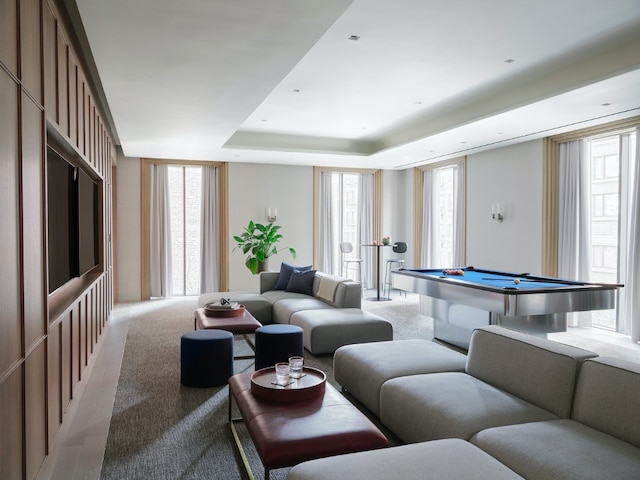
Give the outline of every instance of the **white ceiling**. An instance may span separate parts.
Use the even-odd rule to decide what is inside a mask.
[[[124,155],[137,157],[376,168],[404,168],[553,134],[611,120],[640,115],[640,0],[248,0],[76,0]]]

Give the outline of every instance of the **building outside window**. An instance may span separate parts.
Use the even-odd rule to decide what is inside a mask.
[[[619,134],[602,136],[589,139],[590,207],[590,227],[591,232],[590,245],[590,281],[598,283],[622,283],[625,273],[625,266],[627,262],[627,248],[626,243],[629,211],[630,179],[629,172],[633,171],[633,166],[636,137],[633,131]],[[622,330],[617,309],[591,312],[592,326],[613,330]],[[623,305],[625,291],[619,292],[618,305]]]

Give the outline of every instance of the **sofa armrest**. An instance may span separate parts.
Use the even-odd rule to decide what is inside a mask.
[[[336,308],[361,308],[361,296],[362,298],[361,283],[349,281],[340,283],[337,287],[336,290],[333,303]]]
[[[260,284],[260,293],[267,291],[273,290],[277,282],[280,272],[272,271],[268,271],[264,272],[260,272],[259,276]]]

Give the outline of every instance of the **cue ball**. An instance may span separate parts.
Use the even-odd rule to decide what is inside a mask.
[[[521,281],[517,278],[513,280],[514,284],[519,284],[520,282]]]

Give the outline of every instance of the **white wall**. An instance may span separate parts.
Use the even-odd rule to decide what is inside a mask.
[[[391,235],[392,242],[399,241],[405,241],[408,245],[408,250],[404,256],[407,268],[414,266],[412,241],[413,239],[413,169],[405,170],[387,170],[383,171],[383,175],[382,236]]]
[[[542,140],[537,140],[469,156],[467,160],[467,248],[466,265],[516,272],[542,273],[542,230],[543,144]],[[500,223],[491,219],[491,205],[498,202],[503,206],[504,221]]]
[[[542,262],[542,140],[507,147],[469,156],[467,163],[467,265],[510,271],[540,273]],[[229,167],[229,246],[234,247],[232,236],[240,234],[250,220],[266,223],[266,208],[278,209],[277,224],[282,226],[283,240],[279,246],[296,248],[298,255],[295,261],[286,251],[270,259],[269,269],[278,270],[282,261],[298,265],[311,265],[313,257],[313,168],[304,166],[231,163]],[[140,221],[139,210],[140,160],[118,156],[118,280],[119,302],[140,300]],[[410,248],[405,256],[408,267],[421,267],[412,260],[413,218],[413,169],[383,172],[383,206],[382,235],[389,235],[396,241],[406,240]],[[258,280],[244,265],[244,256],[237,250],[229,254],[230,267],[229,284],[231,290],[258,291]],[[503,203],[505,219],[501,224],[491,220],[491,203]]]
[[[124,157],[121,151],[118,151],[117,167],[117,286],[119,303],[134,301],[139,301],[141,297],[140,278],[140,159]]]
[[[295,261],[287,251],[269,258],[269,270],[279,270],[281,261],[296,265],[310,265],[313,260],[313,167],[233,163],[229,167],[229,223],[230,247],[234,248],[233,235],[240,235],[250,220],[260,223],[266,223],[266,208],[278,209],[276,224],[281,226],[280,233],[284,236],[278,247],[295,247],[297,254]],[[230,253],[229,260],[229,281],[230,291],[239,290],[258,291],[258,276],[253,276],[244,264],[245,257],[239,249]]]

